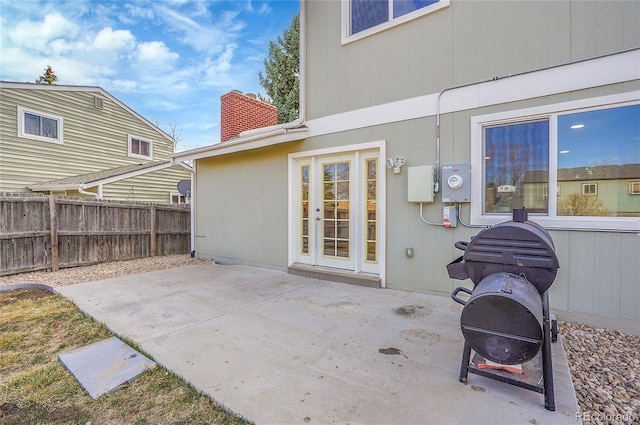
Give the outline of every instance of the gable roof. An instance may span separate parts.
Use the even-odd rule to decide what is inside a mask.
[[[102,88],[97,86],[85,86],[49,84],[25,83],[5,81],[0,81],[0,88],[29,90],[52,91],[88,92],[98,94],[110,100],[134,116],[146,125],[158,132],[168,140],[173,142],[171,136],[159,127],[155,125],[122,102]]]
[[[153,161],[128,165],[85,174],[77,175],[49,181],[30,185],[28,187],[33,191],[70,190],[82,190],[145,174],[173,166],[170,160],[164,161]]]

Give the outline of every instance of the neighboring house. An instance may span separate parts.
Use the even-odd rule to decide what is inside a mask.
[[[93,87],[4,82],[0,83],[0,192],[38,192],[121,200],[167,203],[184,202],[177,189],[177,182],[191,178],[190,167],[172,164],[168,156],[174,152],[174,143],[169,135],[99,87]]]
[[[445,266],[461,254],[453,243],[468,240],[483,227],[511,219],[511,209],[522,208],[532,171],[541,174],[532,181],[542,184],[529,218],[550,230],[561,265],[550,293],[551,306],[561,320],[578,321],[640,334],[640,213],[635,199],[640,179],[640,2],[578,1],[492,1],[370,2],[346,0],[340,2],[308,1],[301,2],[301,118],[294,123],[246,132],[224,143],[172,155],[175,161],[193,160],[195,168],[195,249],[198,256],[230,263],[242,263],[377,286],[448,296],[460,282],[449,278]],[[580,192],[602,199],[608,211],[600,216],[573,214],[561,205],[566,191],[572,192],[564,172],[599,165],[624,166],[626,174],[608,179],[605,199],[599,180],[583,180]],[[449,206],[458,206],[460,221],[455,229],[441,225]],[[452,173],[459,173],[460,179],[448,180]]]

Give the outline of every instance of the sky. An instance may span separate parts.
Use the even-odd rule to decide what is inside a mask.
[[[270,41],[276,41],[299,11],[299,0],[240,0],[222,1],[200,0],[77,0],[55,1],[25,0],[0,0],[0,80],[16,82],[35,82],[48,65],[52,67],[60,85],[99,86],[144,117],[168,132],[174,126],[179,140],[177,150],[185,150],[218,143],[220,138],[220,96],[234,89],[247,93],[266,94],[259,83],[258,72],[263,71]]]

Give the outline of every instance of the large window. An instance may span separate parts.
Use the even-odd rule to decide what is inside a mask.
[[[577,110],[565,108],[573,104],[559,105],[472,118],[473,184],[482,199],[472,206],[472,221],[476,224],[491,224],[508,219],[514,208],[527,208],[533,219],[549,227],[637,230],[640,213],[640,198],[634,195],[634,185],[640,178],[640,104],[634,103],[605,105],[593,99],[594,106]]]
[[[342,41],[349,41],[360,38],[423,15],[434,11],[449,5],[449,0],[343,0],[343,25],[345,28],[345,37]]]
[[[511,213],[514,208],[520,208],[525,204],[530,212],[539,212],[546,213],[548,209],[548,199],[544,195],[545,185],[548,193],[549,159],[549,124],[547,119],[536,121],[495,126],[488,126],[484,128],[485,192],[484,197],[486,213]]]
[[[143,139],[133,136],[129,136],[129,156],[141,157],[147,159],[151,159],[153,155],[152,154],[152,141]]]
[[[63,143],[63,119],[62,117],[21,107],[18,107],[18,135],[19,137],[56,143]]]

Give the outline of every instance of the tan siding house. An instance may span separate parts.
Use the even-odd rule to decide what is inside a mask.
[[[453,243],[468,240],[486,226],[510,220],[512,208],[532,207],[529,219],[550,230],[561,266],[549,294],[551,308],[561,320],[578,321],[640,334],[640,213],[637,202],[640,185],[640,1],[466,1],[402,2],[401,6],[414,9],[393,15],[393,7],[367,11],[382,2],[320,1],[301,1],[301,116],[295,123],[243,133],[229,142],[172,155],[177,160],[194,160],[196,255],[224,262],[249,264],[348,280],[374,286],[449,296],[462,282],[449,278],[445,265],[460,255]],[[576,190],[593,199],[600,197],[608,212],[595,216],[564,208],[565,195]],[[453,194],[443,173],[459,166],[470,171],[462,178],[467,196]],[[569,187],[564,170],[592,169],[591,181],[583,180],[578,188]],[[629,173],[611,180],[596,179],[596,166],[623,166]],[[445,213],[458,217],[458,227],[445,227]],[[539,185],[534,191],[524,185],[532,183]]]
[[[26,83],[0,82],[0,192],[26,192],[33,191],[110,199],[170,203],[179,180],[190,179],[190,170],[186,167],[171,164],[169,157],[174,148],[173,140],[163,131],[99,87],[45,85]]]

